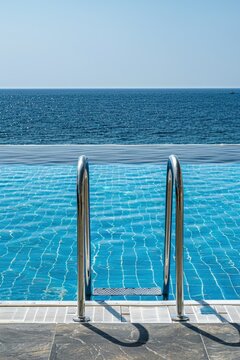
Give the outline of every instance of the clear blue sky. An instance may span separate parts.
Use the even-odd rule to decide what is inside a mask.
[[[166,87],[240,87],[240,0],[4,0],[0,4],[0,87]]]

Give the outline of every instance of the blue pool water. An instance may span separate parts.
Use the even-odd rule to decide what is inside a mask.
[[[40,90],[0,90],[0,144],[123,144],[160,144],[173,143],[178,144],[197,143],[239,143],[240,125],[240,89],[186,89],[113,89],[83,90],[78,89]]]
[[[62,165],[0,165],[0,259],[0,300],[71,300],[76,299],[76,201],[75,196],[76,166]],[[164,225],[165,185],[166,167],[161,165],[109,164],[105,165],[90,165],[92,255],[93,287],[147,287],[162,286]],[[240,295],[240,164],[197,165],[183,164],[185,195],[185,299],[239,299]],[[175,277],[173,268],[171,280],[171,298],[173,298]]]

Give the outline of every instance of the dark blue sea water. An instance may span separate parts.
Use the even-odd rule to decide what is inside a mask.
[[[218,89],[179,90],[175,89],[132,90],[77,90],[0,90],[0,144],[123,144],[154,144],[173,143],[177,144],[192,143],[240,143],[240,90]]]

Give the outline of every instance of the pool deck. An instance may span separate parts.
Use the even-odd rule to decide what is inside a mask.
[[[86,315],[90,316],[91,322],[82,324],[72,322],[76,312],[76,302],[42,302],[4,301],[0,303],[0,360],[11,359],[61,360],[84,359],[115,360],[168,359],[173,360],[202,359],[211,360],[240,359],[240,301],[217,301],[185,301],[185,312],[189,317],[189,322],[179,323],[173,323],[171,319],[176,310],[174,301],[157,302],[110,301],[102,302],[88,301],[86,305]]]
[[[240,359],[239,326],[235,324],[172,324],[95,324],[8,324],[0,325],[0,360],[7,360],[78,360],[139,360],[144,359],[153,360],[157,359],[178,360],[227,360]]]
[[[173,323],[172,318],[176,313],[175,301],[105,301],[107,302],[86,301],[86,316],[90,317],[90,322],[97,323],[159,323],[168,324]],[[2,301],[0,304],[0,324],[5,323],[73,323],[73,319],[77,311],[76,302],[72,301],[64,301],[60,302],[52,301],[45,302],[41,301]],[[240,323],[240,301],[236,300],[233,301],[213,300],[211,301],[185,301],[185,313],[189,318],[189,322],[198,324],[207,323]]]

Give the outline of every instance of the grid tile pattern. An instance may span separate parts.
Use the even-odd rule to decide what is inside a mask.
[[[172,319],[176,314],[176,307],[173,305],[143,305],[139,302],[129,306],[116,304],[116,305],[103,304],[89,305],[86,306],[86,315],[90,317],[90,321],[94,323],[122,323],[126,322],[135,323],[173,323]],[[76,315],[77,310],[77,306],[64,306],[32,305],[25,305],[19,306],[16,302],[16,306],[0,304],[0,323],[73,323],[73,319]],[[217,304],[195,304],[185,306],[185,314],[188,316],[191,323],[240,323],[240,301],[239,304],[225,304],[221,305]]]
[[[38,165],[1,165],[0,192],[0,218],[1,226],[0,241],[2,245],[0,249],[0,298],[5,301],[10,300],[75,300],[77,295],[76,238],[76,167],[71,165]],[[166,166],[149,164],[110,164],[94,165],[90,164],[90,183],[92,278],[92,288],[105,288],[109,289],[118,288],[157,288],[162,286]],[[182,164],[185,194],[184,285],[185,298],[190,300],[209,299],[240,300],[240,252],[239,229],[240,223],[239,164],[194,165]],[[153,296],[139,295],[135,298],[131,295],[120,296],[104,295],[93,297],[94,300],[162,300],[157,294]],[[174,299],[176,278],[172,270],[170,285],[170,299]],[[173,240],[172,262],[174,265],[174,242]]]

